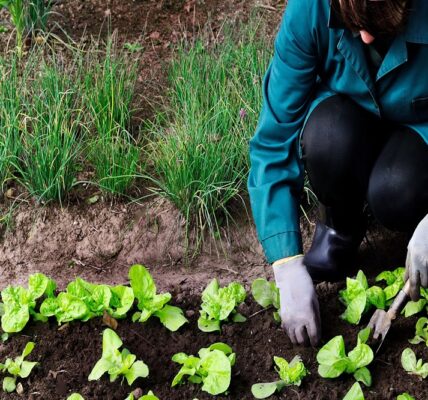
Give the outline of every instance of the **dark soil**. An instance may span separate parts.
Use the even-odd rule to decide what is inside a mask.
[[[84,202],[89,195],[73,200],[64,210],[54,206],[42,207],[31,201],[21,204],[13,213],[12,224],[8,231],[0,229],[0,289],[10,284],[25,284],[29,273],[42,272],[55,279],[61,288],[78,275],[90,281],[114,284],[126,282],[129,265],[141,262],[149,267],[160,290],[172,291],[176,302],[192,315],[191,323],[175,334],[169,332],[155,320],[144,325],[121,322],[118,331],[126,347],[149,365],[150,377],[146,380],[138,380],[133,388],[140,387],[146,392],[150,389],[163,400],[212,398],[191,385],[171,389],[170,384],[179,367],[169,360],[175,352],[196,353],[198,349],[221,340],[232,346],[238,355],[229,395],[219,398],[239,400],[251,399],[250,388],[253,383],[276,380],[271,357],[279,355],[289,359],[300,353],[311,373],[300,388],[289,388],[278,398],[309,399],[341,399],[354,381],[351,377],[330,381],[321,379],[316,372],[315,350],[292,346],[283,331],[274,323],[270,311],[257,314],[244,324],[225,326],[221,335],[201,333],[196,327],[199,293],[214,276],[224,283],[234,280],[242,282],[248,287],[253,279],[260,276],[272,277],[271,270],[266,264],[250,218],[244,211],[236,214],[237,223],[227,234],[225,229],[220,248],[208,240],[203,247],[200,256],[189,262],[184,247],[183,221],[174,207],[163,201],[152,201],[139,205],[98,203],[90,206]],[[174,44],[183,38],[189,39],[202,32],[208,22],[213,32],[217,32],[225,20],[234,21],[244,19],[255,9],[262,13],[270,32],[275,32],[286,2],[274,0],[229,0],[70,0],[57,3],[52,20],[52,32],[62,35],[56,24],[77,41],[83,33],[105,37],[107,30],[106,18],[111,17],[111,29],[118,31],[119,43],[136,42],[144,46],[136,95],[141,118],[151,117],[153,104],[164,101],[166,81],[165,68],[173,53]],[[56,324],[32,324],[21,334],[0,346],[0,361],[19,354],[28,340],[35,340],[36,347],[30,359],[41,362],[27,381],[23,380],[24,392],[22,396],[0,394],[0,399],[64,399],[73,391],[79,392],[87,399],[124,399],[131,390],[119,383],[110,384],[104,376],[100,382],[89,383],[86,378],[101,353],[101,333],[104,328],[99,320],[84,324],[74,323],[59,331]],[[409,338],[413,337],[416,318],[400,319],[393,327],[381,353],[371,367],[374,383],[372,389],[365,389],[366,399],[395,399],[397,394],[407,391],[420,400],[427,400],[428,385],[404,373],[400,365],[400,355]],[[381,270],[403,266],[408,239],[407,235],[393,233],[372,222],[358,256],[357,265],[372,277]],[[343,310],[337,299],[338,285],[323,284],[318,285],[323,316],[323,333],[325,341],[338,334],[344,335],[347,344],[355,345],[357,329],[341,321],[339,316]],[[301,225],[305,251],[310,245],[316,215],[310,214],[311,224],[302,218]],[[18,203],[13,199],[0,199],[0,214],[4,216],[9,207]],[[252,315],[260,308],[249,300],[243,310],[244,315]],[[428,360],[428,350],[423,345],[413,346],[418,356]],[[4,47],[7,36],[0,37],[0,46]]]
[[[273,320],[271,310],[255,314],[261,308],[249,298],[240,310],[250,318],[246,323],[224,325],[222,334],[207,334],[199,331],[196,323],[200,301],[199,296],[194,289],[183,290],[178,283],[174,294],[178,304],[184,309],[191,322],[176,333],[169,332],[155,319],[145,324],[132,323],[125,321],[120,322],[118,333],[124,342],[124,346],[148,364],[150,371],[149,379],[140,379],[130,388],[119,380],[111,384],[105,376],[98,382],[88,382],[87,378],[92,368],[101,355],[101,334],[104,328],[100,320],[94,320],[87,323],[72,323],[59,330],[54,322],[47,324],[32,324],[20,335],[13,338],[0,348],[0,359],[19,354],[27,341],[32,340],[37,344],[29,359],[41,362],[28,379],[23,381],[24,395],[0,395],[2,399],[38,399],[51,400],[65,399],[71,392],[80,392],[86,399],[123,400],[130,391],[140,387],[144,393],[151,389],[162,400],[213,398],[199,389],[196,385],[188,384],[174,388],[169,387],[180,366],[171,361],[172,355],[178,352],[196,354],[199,349],[221,340],[230,345],[237,354],[237,361],[233,369],[232,381],[228,395],[218,397],[224,399],[253,399],[250,391],[251,385],[258,382],[269,382],[277,379],[272,359],[275,354],[290,360],[297,354],[301,355],[311,374],[306,378],[300,388],[290,387],[274,398],[313,399],[341,399],[353,383],[352,376],[331,380],[321,379],[317,373],[316,350],[302,347],[293,347],[284,333]],[[416,317],[407,319],[401,318],[395,323],[381,352],[370,367],[373,377],[373,387],[364,390],[367,399],[395,399],[398,394],[407,391],[420,400],[425,400],[428,389],[428,383],[406,374],[400,364],[401,351],[408,346],[407,339],[413,337]],[[324,336],[325,341],[338,334],[344,335],[348,350],[354,346],[358,329],[340,320],[339,316],[343,309],[336,295],[340,285],[322,284],[317,286],[323,312]],[[428,360],[428,348],[423,344],[412,347],[418,356]]]

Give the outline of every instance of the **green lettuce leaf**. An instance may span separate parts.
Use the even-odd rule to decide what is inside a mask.
[[[358,382],[355,382],[351,388],[347,393],[343,399],[344,400],[364,400],[364,395],[360,385]]]
[[[211,332],[215,330],[220,330],[221,321],[226,321],[229,319],[236,322],[241,322],[245,320],[243,316],[237,314],[236,308],[246,299],[246,293],[244,288],[241,284],[234,282],[230,283],[227,287],[220,288],[217,279],[213,279],[205,289],[202,294],[202,301],[200,313],[200,317],[198,321],[198,325],[199,329],[205,332]]]
[[[428,376],[428,362],[424,363],[422,359],[417,360],[414,352],[410,348],[406,348],[402,353],[401,359],[401,363],[404,369],[410,374],[416,375],[424,379]]]
[[[428,348],[428,318],[424,317],[422,317],[417,321],[416,326],[416,330],[415,337],[413,338],[408,341],[412,344],[417,344],[423,342],[425,343]]]

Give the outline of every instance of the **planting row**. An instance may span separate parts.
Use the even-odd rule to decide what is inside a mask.
[[[146,268],[140,265],[135,265],[129,270],[130,286],[95,285],[78,278],[69,284],[64,292],[56,293],[55,282],[42,274],[34,274],[29,277],[28,288],[9,286],[2,291],[2,318],[3,340],[7,340],[7,334],[20,332],[30,320],[45,321],[50,317],[55,317],[59,325],[76,320],[85,321],[95,317],[102,317],[105,324],[111,328],[104,331],[102,356],[88,377],[89,381],[99,379],[107,372],[113,382],[121,375],[130,386],[137,378],[146,378],[149,373],[149,367],[126,349],[120,350],[122,342],[115,332],[119,319],[125,318],[132,310],[136,299],[137,311],[133,312],[132,318],[133,322],[145,322],[152,316],[157,317],[164,326],[171,331],[175,331],[188,322],[180,308],[170,305],[171,295],[167,293],[158,294],[153,280]],[[367,328],[359,332],[356,347],[346,353],[343,336],[336,336],[320,349],[317,355],[319,375],[324,378],[334,379],[344,374],[351,374],[357,381],[344,399],[364,399],[360,382],[371,387],[372,379],[368,366],[374,360],[374,354],[367,342],[371,331]],[[171,359],[183,366],[171,383],[175,386],[187,380],[192,383],[202,385],[202,390],[214,395],[226,392],[230,386],[232,369],[237,355],[226,343],[215,343],[207,348],[200,349],[198,356],[176,353]],[[386,281],[382,286],[370,286],[361,270],[355,279],[348,278],[346,289],[340,292],[340,297],[347,308],[341,318],[356,324],[353,309],[366,311],[373,305],[382,308],[386,307],[397,294],[403,285],[403,268],[392,271],[385,271],[376,278],[377,282]],[[215,279],[203,291],[198,327],[203,332],[220,331],[223,323],[232,322],[245,322],[246,318],[239,311],[239,305],[246,299],[246,291],[241,284],[234,282],[222,288]],[[275,356],[274,360],[280,380],[268,383],[255,383],[251,390],[255,398],[266,398],[289,385],[299,385],[308,372],[299,356],[290,361]],[[8,391],[16,390],[16,377],[27,378],[35,364],[24,360],[34,347],[34,343],[29,343],[20,357],[0,365],[1,370],[9,374],[3,382],[3,390]],[[252,285],[252,294],[256,301],[264,307],[273,307],[274,317],[278,322],[279,294],[274,284],[263,279],[256,279]],[[426,379],[428,375],[428,363],[417,359],[412,349],[406,348],[402,353],[401,362],[405,371],[422,379]],[[415,337],[409,340],[410,344],[428,343],[428,318],[422,317],[417,321]],[[419,302],[408,302],[404,314],[425,311],[427,302],[426,291],[421,290],[423,296]]]

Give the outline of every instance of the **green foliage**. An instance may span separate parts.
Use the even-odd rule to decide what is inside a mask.
[[[265,308],[272,306],[277,310],[273,313],[275,321],[280,322],[281,320],[278,311],[280,308],[280,302],[279,291],[274,282],[270,282],[263,278],[258,278],[253,281],[251,289],[254,298],[258,304]]]
[[[68,284],[66,291],[59,293],[57,297],[51,297],[46,299],[42,304],[40,308],[40,312],[43,316],[48,317],[55,316],[59,324],[76,320],[87,321],[92,318],[102,316],[105,310],[114,318],[124,318],[133,305],[134,299],[134,295],[132,289],[121,285],[114,287],[103,285],[92,284],[80,278],[76,278],[76,280]]]
[[[410,348],[406,348],[402,353],[401,358],[401,363],[404,369],[410,374],[419,376],[421,379],[425,379],[428,375],[428,362],[424,363],[422,359],[417,360],[414,352]]]
[[[344,400],[364,400],[364,395],[360,385],[359,382],[355,382],[343,399]]]
[[[249,169],[248,142],[256,127],[262,95],[261,81],[271,56],[271,52],[264,35],[258,35],[258,27],[250,23],[224,31],[224,40],[209,45],[200,37],[190,44],[183,43],[178,49],[168,71],[170,89],[167,95],[168,107],[160,112],[155,122],[149,128],[154,134],[149,146],[149,156],[154,165],[152,180],[155,192],[168,199],[180,210],[186,221],[187,232],[192,222],[199,240],[203,239],[203,232],[207,232],[216,239],[222,223],[227,224],[231,219],[229,208],[232,199],[240,199],[241,193],[246,191],[246,177]]]
[[[39,272],[29,276],[28,283],[28,289],[18,286],[9,286],[3,290],[1,294],[3,303],[3,314],[1,318],[1,323],[3,331],[9,333],[14,333],[22,331],[32,315],[35,320],[43,320],[43,317],[35,311],[36,304],[36,300],[42,298],[43,296],[52,297],[56,288],[55,282]]]
[[[110,38],[107,43],[106,52],[102,61],[96,56],[89,62],[85,78],[85,102],[89,115],[88,121],[91,138],[89,142],[89,158],[95,170],[96,182],[103,191],[110,195],[124,195],[135,179],[139,165],[139,149],[130,132],[131,118],[132,111],[131,106],[137,75],[137,63],[116,50],[115,42]]]
[[[155,396],[153,392],[151,391],[150,391],[146,394],[148,395],[143,395],[143,396],[138,398],[138,400],[159,400],[159,398]],[[132,393],[124,400],[137,400],[133,394]]]
[[[77,393],[74,393],[70,395],[67,399],[68,400],[84,400],[84,399],[81,395]]]
[[[405,317],[409,317],[418,313],[422,311],[426,308],[428,311],[428,289],[421,287],[420,290],[420,294],[421,298],[417,301],[416,302],[412,301],[409,301],[404,308],[402,312],[405,316]]]
[[[385,281],[387,286],[383,289],[385,294],[386,300],[386,305],[389,306],[392,302],[395,297],[398,293],[404,286],[404,278],[405,268],[399,267],[392,271],[384,271],[377,276],[375,280],[378,282]]]
[[[274,357],[274,361],[276,365],[276,370],[281,380],[275,382],[254,384],[251,389],[253,396],[258,399],[263,399],[269,397],[276,391],[280,392],[285,386],[295,385],[300,386],[302,380],[309,372],[305,367],[300,357],[296,355],[289,364],[284,358],[278,357]]]
[[[22,185],[40,202],[46,203],[55,200],[61,202],[74,185],[77,174],[78,159],[81,147],[81,138],[78,134],[81,129],[82,110],[79,77],[75,76],[72,65],[66,68],[54,59],[45,59],[39,54],[32,54],[26,66],[33,72],[34,76],[31,82],[27,82],[26,94],[22,96],[22,111],[24,115],[23,119],[21,139],[21,153],[18,161],[13,164],[18,171],[17,178]]]
[[[209,394],[216,395],[223,393],[228,389],[231,379],[231,369],[235,362],[235,354],[229,346],[220,342],[214,344],[207,348],[200,349],[198,353],[198,357],[194,356],[190,356],[184,353],[176,353],[171,360],[183,366],[173,380],[172,387],[184,382],[183,379],[187,375],[187,380],[192,383],[202,384],[202,390],[208,392]]]
[[[178,330],[182,325],[188,322],[180,308],[166,304],[171,300],[171,293],[156,294],[156,287],[153,278],[145,267],[141,265],[133,265],[129,272],[129,277],[135,297],[138,301],[138,309],[141,310],[133,315],[133,321],[146,322],[152,315],[159,318],[161,323],[168,329],[173,332]]]
[[[320,375],[325,378],[337,378],[343,373],[352,374],[357,381],[363,383],[367,386],[370,386],[372,381],[370,371],[365,367],[373,361],[374,355],[372,350],[366,343],[370,334],[370,328],[366,328],[359,332],[357,346],[346,355],[345,350],[345,344],[342,336],[336,336],[320,349],[317,355],[317,360],[319,364],[318,371]]]
[[[0,364],[0,372],[5,373],[12,375],[11,377],[5,377],[3,381],[3,391],[11,393],[16,390],[16,381],[18,377],[23,378],[27,378],[30,374],[35,365],[37,365],[37,362],[33,362],[25,361],[25,359],[33,350],[35,345],[34,342],[28,342],[25,347],[22,354],[14,359],[7,358],[4,364]]]
[[[408,341],[412,344],[417,344],[423,342],[425,343],[428,348],[428,318],[424,317],[422,317],[417,321],[416,326],[416,330],[415,337]]]
[[[92,370],[88,378],[89,381],[100,379],[103,374],[108,373],[110,377],[110,382],[114,382],[118,376],[123,376],[127,381],[128,385],[132,385],[136,379],[140,377],[144,378],[149,375],[149,370],[146,364],[142,361],[136,361],[136,356],[132,354],[126,349],[123,349],[120,353],[119,349],[123,343],[117,334],[112,329],[106,329],[103,333],[102,356],[100,360],[96,364]]]
[[[415,400],[413,396],[412,396],[407,393],[402,393],[404,394],[401,394],[397,396],[397,400]]]
[[[386,304],[386,296],[384,292],[380,287],[376,286],[369,287],[365,274],[360,270],[357,275],[356,279],[346,278],[346,284],[347,286],[345,290],[341,290],[339,294],[340,299],[347,307],[345,311],[341,316],[341,318],[352,324],[358,324],[363,314],[369,311],[372,306],[380,309],[384,309]]]
[[[200,317],[198,320],[198,328],[204,332],[221,331],[221,322],[231,320],[234,322],[243,322],[247,319],[235,310],[246,298],[246,293],[244,288],[241,284],[234,282],[230,283],[227,287],[220,288],[217,279],[213,279],[205,289],[202,294],[202,301],[200,313]]]
[[[12,178],[14,168],[13,163],[19,155],[20,151],[20,138],[21,110],[20,93],[22,93],[22,83],[28,70],[19,71],[18,61],[15,57],[11,57],[9,62],[0,57],[0,152],[0,194],[4,191],[5,183]]]

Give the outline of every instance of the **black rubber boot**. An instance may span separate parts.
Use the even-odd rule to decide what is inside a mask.
[[[337,224],[335,224],[332,210],[328,207],[320,205],[320,221],[317,222],[315,231],[311,246],[309,250],[304,257],[303,261],[307,268],[309,273],[314,281],[336,281],[344,279],[348,273],[355,265],[358,249],[364,237],[367,227],[367,214],[362,212],[356,223],[351,223],[346,232],[342,229],[334,229]]]

